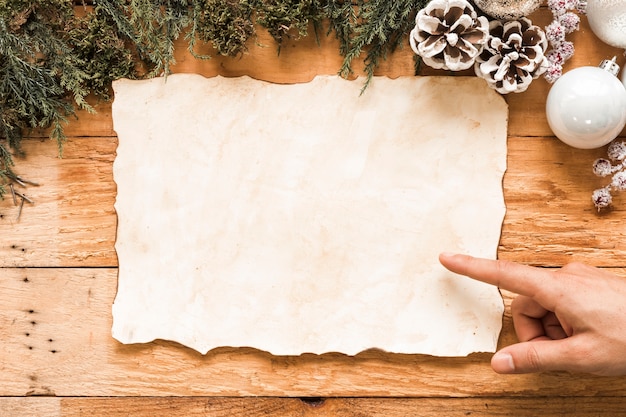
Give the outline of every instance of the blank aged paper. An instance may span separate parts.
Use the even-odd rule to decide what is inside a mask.
[[[247,78],[205,78],[198,75],[172,75],[168,77],[141,81],[118,80],[114,85],[113,120],[120,141],[113,169],[117,188],[119,284],[113,308],[113,336],[123,343],[141,343],[159,339],[173,340],[203,353],[220,346],[249,346],[283,356],[336,351],[352,355],[372,347],[392,352],[460,356],[479,351],[495,351],[504,305],[497,288],[446,272],[437,261],[440,251],[457,251],[494,259],[505,209],[501,182],[506,165],[506,133],[508,109],[503,99],[475,77],[436,77],[376,78],[362,96],[358,96],[363,83],[324,75],[304,84],[278,85]]]

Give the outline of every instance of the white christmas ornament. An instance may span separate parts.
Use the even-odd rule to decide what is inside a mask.
[[[597,148],[606,145],[619,135],[626,123],[626,89],[616,76],[619,70],[614,57],[612,61],[604,60],[599,67],[584,66],[574,69],[561,76],[553,85],[548,95],[546,106],[546,113],[548,122],[553,132],[561,141],[576,148],[587,149]]]
[[[586,11],[587,18],[591,29],[598,38],[609,45],[620,48],[626,49],[626,0],[587,0]]]

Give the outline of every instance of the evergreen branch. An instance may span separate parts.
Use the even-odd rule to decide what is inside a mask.
[[[346,56],[350,49],[357,18],[356,9],[350,0],[329,0],[325,2],[324,13],[330,23],[328,30],[326,34],[327,36],[334,31],[336,37],[340,43],[339,51],[342,56]]]
[[[308,35],[309,24],[313,24],[314,28],[319,26],[320,21],[323,17],[323,4],[318,0],[290,0],[286,1],[276,0],[253,0],[254,7],[256,11],[256,23],[267,29],[270,34],[278,45],[279,52],[283,41],[287,38],[293,38],[298,39]]]
[[[368,86],[381,59],[385,59],[387,54],[393,51],[401,42],[413,23],[411,17],[416,11],[425,6],[428,0],[402,0],[391,2],[383,0],[359,0],[357,5],[358,11],[353,28],[353,36],[349,49],[345,55],[339,74],[344,77],[348,77],[353,73],[352,62],[362,54],[366,48],[369,48],[365,60],[365,72],[367,77],[364,88]]]
[[[402,43],[413,22],[414,13],[429,0],[282,0],[74,0],[13,0],[0,2],[0,197],[6,193],[6,186],[14,175],[13,155],[22,155],[21,142],[23,132],[35,128],[48,128],[52,139],[56,139],[61,156],[65,137],[63,127],[76,108],[93,111],[86,98],[91,95],[109,100],[112,81],[119,78],[138,78],[169,74],[175,61],[175,44],[183,35],[189,51],[196,58],[207,59],[211,56],[196,53],[197,42],[210,43],[218,54],[235,57],[246,53],[248,40],[256,34],[255,25],[264,26],[280,48],[285,39],[297,39],[310,35],[311,28],[317,38],[324,19],[330,22],[325,35],[334,33],[339,42],[339,52],[344,58],[338,73],[345,78],[353,74],[352,62],[363,55],[364,71],[367,77],[363,89],[367,88],[379,64]],[[79,16],[75,15],[73,3],[82,4],[85,12]]]
[[[247,51],[246,43],[255,33],[254,24],[252,18],[253,8],[251,3],[246,0],[194,0],[192,21],[191,28],[186,38],[189,42],[189,50],[196,57],[206,59],[211,56],[205,55],[198,56],[194,50],[196,38],[206,43],[211,42],[218,53],[225,56],[239,56]]]

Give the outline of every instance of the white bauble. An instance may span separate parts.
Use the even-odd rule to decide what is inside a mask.
[[[620,48],[626,49],[626,0],[587,0],[586,13],[589,24],[592,30],[596,36],[609,45]]]
[[[604,69],[597,67],[586,66],[570,70],[558,79],[551,88],[546,103],[546,113],[548,122],[553,132],[560,140],[569,145],[577,148],[586,149],[597,148],[605,145],[617,137],[626,124],[626,88],[614,74]]]

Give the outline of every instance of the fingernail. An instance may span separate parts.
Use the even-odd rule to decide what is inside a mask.
[[[511,373],[515,371],[515,367],[512,356],[510,354],[502,352],[498,352],[492,357],[491,364],[492,368],[498,373]]]
[[[450,257],[455,255],[454,253],[450,252],[441,252],[440,255],[442,257]]]

